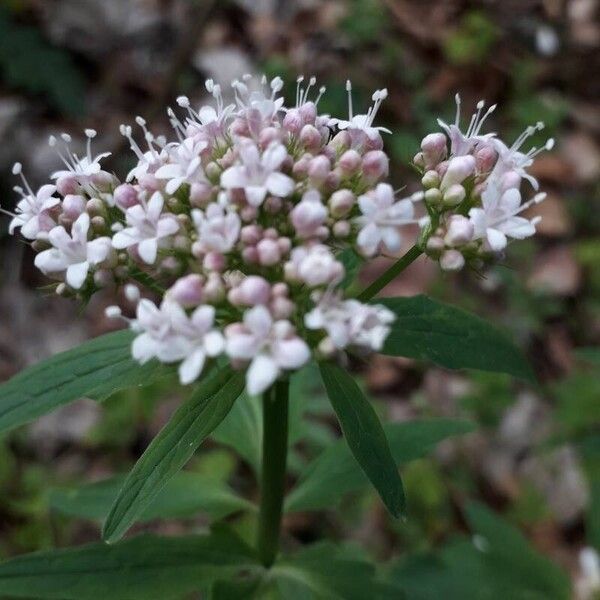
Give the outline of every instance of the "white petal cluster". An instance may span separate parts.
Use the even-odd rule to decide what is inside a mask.
[[[312,100],[315,79],[298,78],[295,104],[287,107],[281,95],[283,81],[277,77],[270,81],[246,76],[232,83],[233,103],[227,104],[220,86],[209,79],[205,84],[212,103],[196,108],[188,97],[177,97],[177,110],[167,109],[174,134],[172,139],[152,134],[142,117],[136,117],[139,136],[126,124],[120,128],[138,161],[122,181],[101,166],[108,153],[93,155],[91,146],[97,132],[87,129],[85,151],[78,154],[69,134],[49,138],[64,167],[52,174],[52,182],[34,192],[16,164],[13,171],[23,184],[15,188],[20,196],[8,227],[11,233],[18,229],[37,251],[35,263],[43,273],[57,280],[57,292],[87,299],[102,286],[123,287],[127,300],[136,304],[136,317],[128,321],[137,334],[131,352],[142,363],[153,359],[178,365],[180,381],[187,384],[199,378],[210,360],[225,356],[234,368],[245,370],[249,393],[265,392],[277,378],[302,367],[312,357],[332,356],[345,352],[380,352],[394,322],[394,314],[382,305],[363,304],[340,289],[346,273],[339,254],[348,248],[367,258],[399,253],[408,225],[421,225],[420,245],[447,270],[457,270],[474,257],[491,261],[511,240],[532,236],[537,221],[523,216],[521,211],[542,199],[542,194],[522,204],[519,185],[523,178],[538,186],[527,171],[539,150],[522,151],[523,143],[542,126],[530,127],[511,147],[480,129],[495,107],[485,111],[481,102],[465,133],[460,128],[460,110],[455,123],[425,137],[414,164],[423,170],[423,191],[399,198],[387,180],[389,165],[381,134],[390,132],[374,123],[388,90],[377,90],[367,111],[355,114],[349,81],[347,118],[318,113],[323,87]],[[112,307],[111,316],[121,315],[120,309]]]

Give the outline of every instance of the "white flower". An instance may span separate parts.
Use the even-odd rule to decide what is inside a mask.
[[[175,302],[169,298],[164,299],[159,308],[150,300],[144,298],[137,304],[136,320],[132,322],[132,329],[140,333],[132,342],[132,357],[143,365],[154,357],[165,363],[172,363],[184,359],[189,346],[180,334],[174,329],[174,323],[181,320],[181,307]]]
[[[293,180],[288,176],[278,171],[287,156],[286,148],[278,142],[272,142],[261,156],[257,147],[254,143],[248,140],[242,140],[239,144],[239,151],[242,164],[233,166],[224,171],[221,176],[221,185],[227,189],[244,189],[248,203],[253,206],[260,206],[268,193],[280,197],[286,197],[292,193],[295,185]]]
[[[64,143],[64,151],[58,149],[57,144],[58,140],[53,135],[49,139],[49,145],[54,148],[65,165],[66,169],[55,171],[51,176],[52,179],[60,179],[64,177],[75,176],[81,185],[86,185],[90,183],[92,177],[101,171],[100,161],[112,154],[109,152],[102,153],[94,157],[91,152],[91,140],[97,135],[94,130],[89,129],[85,131],[87,139],[86,153],[81,159],[69,149],[69,145],[71,141],[71,137],[67,134],[62,134],[61,138]]]
[[[66,283],[74,289],[80,289],[85,281],[91,266],[98,265],[107,259],[111,251],[110,238],[106,237],[97,238],[91,241],[86,240],[90,224],[90,219],[88,213],[82,213],[73,224],[71,234],[67,233],[63,226],[58,226],[49,231],[48,238],[53,247],[38,254],[35,259],[35,265],[45,274],[59,273],[66,271]]]
[[[531,206],[540,202],[545,198],[545,194],[539,194],[525,204],[521,204],[521,195],[518,189],[511,188],[503,192],[500,187],[500,182],[490,177],[488,184],[482,195],[482,208],[472,208],[469,212],[469,217],[474,229],[473,239],[483,239],[490,250],[498,252],[504,249],[507,244],[507,237],[518,239],[524,239],[535,234],[535,226],[542,217],[535,217],[531,220],[517,215]]]
[[[57,190],[54,185],[43,185],[35,194],[23,174],[20,163],[16,163],[13,168],[13,174],[20,175],[24,185],[24,189],[18,186],[14,188],[23,198],[17,203],[16,211],[9,225],[9,233],[12,235],[16,227],[21,227],[21,234],[28,239],[35,239],[39,237],[45,237],[45,233],[51,229],[56,224],[48,212],[52,208],[60,204],[60,200],[52,195]]]
[[[251,361],[246,376],[246,386],[249,393],[253,395],[262,393],[273,384],[282,370],[290,370],[297,369],[304,365],[310,358],[310,350],[306,343],[296,335],[294,328],[288,321],[282,320],[274,322],[268,310],[264,306],[260,305],[245,312],[243,322],[230,325],[226,330],[226,352],[233,360]]]
[[[200,153],[207,148],[208,143],[202,140],[196,141],[192,138],[186,138],[180,143],[175,143],[171,145],[169,155],[170,162],[161,166],[156,170],[155,175],[158,179],[164,179],[168,180],[164,190],[169,194],[174,194],[179,188],[184,183],[190,184],[205,181],[201,163]]]
[[[413,201],[409,198],[395,201],[393,188],[388,184],[379,183],[375,190],[358,198],[358,202],[362,215],[355,220],[361,228],[357,238],[357,244],[362,253],[367,256],[373,256],[384,246],[389,252],[394,253],[400,250],[401,244],[400,226],[414,222],[414,210]]]
[[[280,77],[275,77],[270,83],[270,87],[271,91],[270,95],[265,94],[266,82],[264,76],[261,82],[262,89],[250,91],[246,83],[235,80],[232,84],[240,115],[246,116],[249,120],[256,120],[256,126],[259,128],[269,124],[282,108],[284,101],[283,97],[276,97],[283,87],[283,82]],[[244,77],[245,81],[250,78]]]
[[[579,559],[580,573],[577,578],[575,584],[578,600],[591,600],[595,599],[600,591],[600,558],[597,551],[593,548],[589,547],[584,547],[579,554]]]
[[[374,103],[368,110],[366,114],[361,114],[353,115],[352,97],[351,94],[352,89],[351,82],[347,80],[346,87],[348,95],[348,104],[349,116],[348,120],[330,119],[329,124],[336,125],[341,130],[347,129],[352,132],[352,131],[364,133],[370,140],[374,140],[380,137],[380,132],[391,133],[389,129],[382,127],[374,127],[373,123],[381,104],[388,94],[387,89],[376,90],[372,95],[372,99]]]
[[[204,366],[207,357],[215,357],[223,352],[225,344],[223,336],[219,331],[214,328],[215,308],[208,305],[198,306],[189,317],[177,303],[175,306],[170,308],[172,326],[174,331],[180,336],[176,344],[183,348],[185,357],[178,370],[180,381],[184,385],[196,380],[199,376]]]
[[[483,100],[479,101],[477,105],[477,112],[473,114],[470,120],[468,127],[464,135],[460,129],[460,114],[461,102],[459,94],[455,94],[456,110],[456,116],[454,124],[449,125],[440,119],[438,119],[438,124],[444,129],[448,136],[451,144],[450,153],[451,156],[463,156],[471,153],[475,146],[488,143],[495,136],[495,132],[483,135],[480,134],[481,128],[486,119],[495,109],[497,105],[491,105],[483,115],[481,114],[485,104]]]
[[[513,144],[509,147],[498,139],[493,139],[494,147],[498,154],[498,160],[489,177],[500,178],[509,173],[514,173],[520,178],[524,178],[528,180],[536,191],[539,187],[537,180],[525,170],[532,165],[536,156],[543,151],[552,149],[555,141],[551,138],[540,148],[533,147],[526,153],[521,152],[520,149],[526,140],[537,132],[542,130],[544,126],[543,122],[539,122],[534,126],[528,127],[517,139]]]
[[[305,325],[310,329],[324,329],[337,349],[342,349],[351,345],[376,351],[380,351],[390,331],[390,325],[395,319],[393,312],[381,305],[364,304],[354,299],[342,300],[339,295],[325,293],[315,308],[305,315]]]
[[[127,183],[136,178],[139,182],[146,174],[153,174],[163,165],[168,161],[169,156],[165,148],[160,146],[156,147],[157,143],[164,144],[163,138],[156,138],[147,130],[145,121],[142,117],[137,117],[136,122],[142,129],[148,148],[147,152],[143,152],[133,138],[131,126],[125,125],[120,125],[120,133],[129,141],[130,147],[135,154],[138,160],[137,164],[128,174],[126,178]]]
[[[330,249],[326,245],[318,244],[308,247],[304,246],[300,246],[293,249],[290,258],[291,260],[286,264],[285,269],[286,275],[293,280],[298,280],[312,287],[323,285],[328,285],[338,283],[344,276],[345,271],[343,265],[334,256]]]
[[[193,210],[192,216],[198,232],[198,241],[203,252],[207,252],[214,251],[223,253],[228,252],[233,248],[239,237],[241,225],[241,221],[237,213],[230,208],[225,209],[218,203],[210,203],[204,212],[200,210]]]
[[[155,192],[147,203],[141,198],[141,203],[126,209],[126,221],[129,227],[115,233],[112,240],[113,248],[123,249],[137,244],[139,256],[148,264],[153,264],[156,258],[159,242],[165,238],[177,232],[180,226],[174,215],[162,213],[164,202],[163,196],[159,192]]]

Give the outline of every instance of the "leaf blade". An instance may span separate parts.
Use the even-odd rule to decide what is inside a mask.
[[[503,372],[531,382],[536,380],[531,368],[522,353],[505,334],[486,321],[475,315],[461,309],[435,301],[423,294],[414,297],[400,298],[381,298],[374,301],[387,307],[395,313],[397,319],[392,325],[392,329],[385,342],[381,353],[394,356],[404,356],[422,360],[429,360],[443,367],[454,369],[466,368],[497,372]]]
[[[17,427],[63,405],[85,396],[101,401],[120,389],[148,384],[167,373],[167,369],[154,360],[142,366],[131,357],[130,346],[134,336],[132,331],[122,330],[95,338],[77,347],[55,355],[46,360],[25,369],[0,386],[0,433]]]
[[[230,534],[223,532],[213,532],[206,536],[193,535],[177,538],[143,535],[112,545],[97,543],[67,549],[38,552],[16,557],[0,564],[0,589],[13,597],[71,600],[95,600],[110,597],[126,600],[180,598],[183,594],[196,591],[203,586],[210,585],[215,579],[232,576],[241,569],[258,569],[252,551]]]
[[[170,420],[150,444],[131,471],[112,507],[103,528],[103,540],[113,542],[120,538],[159,492],[170,478],[182,468],[202,442],[225,417],[244,388],[244,377],[242,373],[233,372],[230,367],[225,367],[214,372],[198,386],[190,398],[176,410]]]
[[[324,509],[335,505],[343,495],[359,490],[368,484],[367,479],[357,465],[343,440],[338,440],[324,451],[300,474],[297,486],[286,498],[286,511],[293,512]],[[408,462],[426,455],[441,441],[449,437],[463,434],[473,430],[472,426],[469,422],[447,419],[425,419],[396,423],[385,424],[384,428],[394,460],[399,467]]]
[[[330,400],[339,420],[346,440],[355,458],[376,489],[391,514],[398,518],[405,510],[405,499],[401,480],[383,429],[373,408],[351,376],[340,367],[332,363],[322,363],[320,367],[322,378]]]

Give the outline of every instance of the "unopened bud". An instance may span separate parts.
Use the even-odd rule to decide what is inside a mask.
[[[86,201],[84,197],[80,195],[68,194],[65,197],[62,203],[62,213],[68,220],[73,221],[77,219],[85,210],[86,206]]]
[[[435,188],[431,188],[425,192],[424,196],[425,202],[432,206],[436,206],[439,205],[442,199],[442,195],[439,189]]]
[[[299,109],[299,112],[303,119],[305,123],[314,123],[316,119],[317,115],[317,110],[316,106],[313,102],[309,101],[301,105]]]
[[[297,109],[289,109],[285,115],[283,119],[282,124],[283,128],[288,132],[294,135],[298,135],[304,124],[303,119],[300,113]]]
[[[333,226],[333,233],[336,238],[344,238],[348,237],[351,231],[351,224],[347,221],[343,220],[336,222]]]
[[[203,260],[203,267],[208,271],[212,271],[221,272],[225,269],[226,265],[226,258],[222,253],[218,252],[210,252],[206,254]]]
[[[121,184],[115,189],[113,194],[115,203],[121,209],[125,210],[139,203],[138,193],[134,186],[127,184]]]
[[[487,173],[491,171],[497,159],[497,153],[491,145],[487,145],[478,150],[475,155],[477,171],[480,173]]]
[[[447,170],[442,179],[440,189],[444,191],[454,184],[461,183],[467,178],[475,172],[476,162],[474,157],[470,155],[466,155],[464,156],[458,156],[451,159],[448,162]]]
[[[322,155],[319,155],[311,160],[308,169],[308,175],[312,183],[317,186],[324,183],[331,169],[331,165],[329,159]]]
[[[260,264],[264,266],[271,266],[277,264],[281,259],[281,253],[278,245],[276,241],[269,239],[263,239],[258,243],[256,247]]]
[[[357,172],[357,171],[361,165],[362,160],[360,154],[356,150],[350,149],[342,154],[339,160],[338,165],[344,175],[350,176]]]
[[[443,195],[443,202],[445,206],[450,207],[454,207],[459,205],[464,199],[466,195],[465,189],[462,185],[458,184],[454,184],[447,188]]]
[[[439,257],[445,246],[444,240],[438,236],[431,236],[427,241],[426,247],[426,251],[427,255],[435,258]]]
[[[380,150],[372,150],[365,154],[362,161],[362,172],[365,178],[372,183],[374,183],[388,175],[389,169],[389,160],[386,154]]]
[[[262,277],[253,275],[246,277],[236,289],[239,291],[241,303],[247,306],[254,306],[260,304],[265,304],[269,301],[271,294],[271,288],[267,280]]]
[[[440,177],[436,170],[428,170],[423,176],[421,182],[424,188],[429,189],[434,188],[438,188],[440,184]]]
[[[100,199],[96,198],[92,198],[86,202],[86,211],[90,216],[94,216],[103,214],[105,208],[104,204]]]
[[[442,255],[440,259],[440,265],[441,269],[445,271],[450,272],[460,271],[464,267],[465,261],[464,257],[459,251],[452,249],[445,251]]]
[[[460,215],[453,215],[449,221],[447,232],[444,238],[446,245],[451,246],[462,246],[470,242],[474,233],[474,226],[470,220],[464,216]]]
[[[329,200],[329,206],[331,213],[334,218],[341,218],[346,216],[350,212],[356,201],[355,195],[348,189],[341,189],[332,194]]]
[[[318,150],[321,144],[321,135],[317,129],[313,125],[307,124],[302,129],[300,133],[300,142],[306,149],[311,150]]]
[[[428,168],[432,168],[445,158],[447,149],[446,146],[446,138],[444,134],[440,133],[432,133],[423,138],[421,145],[425,166]]]

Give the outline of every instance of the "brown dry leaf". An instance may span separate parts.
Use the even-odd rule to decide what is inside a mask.
[[[542,219],[536,227],[537,233],[544,236],[551,237],[564,237],[572,233],[573,226],[571,218],[566,208],[564,198],[553,193],[549,193],[545,201],[523,214],[528,218],[541,215]]]
[[[581,286],[582,280],[581,268],[574,257],[571,247],[566,245],[561,245],[544,252],[536,259],[532,273],[529,278],[528,283],[529,288],[537,292],[545,293],[556,296],[569,296],[575,294]]]

